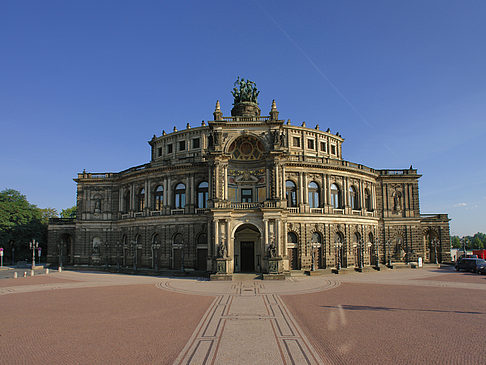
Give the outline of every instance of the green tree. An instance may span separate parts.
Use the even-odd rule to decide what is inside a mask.
[[[39,209],[39,210],[41,214],[41,222],[44,224],[48,224],[48,220],[51,218],[57,218],[58,216],[57,210],[54,208],[42,208],[44,209]]]
[[[73,207],[61,210],[60,217],[63,218],[76,218],[77,210],[77,206],[73,206]]]
[[[45,249],[47,244],[47,217],[53,213],[52,207],[43,211],[34,205],[29,203],[24,195],[13,189],[6,189],[0,192],[0,246],[6,248],[5,257],[7,261],[11,256],[12,248],[15,248],[15,258],[20,259],[29,257],[29,242],[33,239],[37,240],[42,248]]]
[[[460,239],[458,236],[452,236],[451,239],[451,243],[453,248],[460,248],[462,247]]]

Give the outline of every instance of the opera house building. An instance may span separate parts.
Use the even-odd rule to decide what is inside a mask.
[[[132,270],[207,272],[216,277],[230,278],[233,273],[250,272],[281,276],[291,274],[292,270],[319,271],[349,269],[417,262],[432,263],[450,261],[449,220],[447,214],[420,214],[419,175],[415,168],[375,169],[356,162],[343,160],[343,137],[316,126],[296,125],[280,119],[275,100],[269,108],[269,116],[262,116],[257,102],[258,92],[253,81],[238,80],[233,90],[234,104],[230,116],[224,116],[218,101],[211,120],[197,125],[187,123],[187,129],[154,135],[150,142],[150,162],[119,172],[82,172],[74,179],[77,185],[77,216],[73,219],[51,219],[48,232],[48,261],[53,264],[104,267]]]

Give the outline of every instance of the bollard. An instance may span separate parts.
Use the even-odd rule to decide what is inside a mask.
[[[27,272],[24,272],[23,276],[24,278],[27,277]]]
[[[45,274],[48,275],[49,274],[49,270],[47,267],[45,270]]]
[[[17,279],[18,277],[18,276],[17,272],[14,272],[14,279]]]
[[[30,276],[34,276],[34,270],[31,270],[30,275]]]
[[[59,267],[58,270],[58,272],[62,272],[62,267]]]

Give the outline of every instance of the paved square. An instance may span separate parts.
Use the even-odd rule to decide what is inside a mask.
[[[324,364],[486,364],[484,328],[486,324],[486,277],[456,272],[446,269],[400,270],[300,278],[296,276],[281,282],[253,281],[213,282],[200,280],[74,272],[53,273],[53,275],[0,280],[0,347],[2,351],[0,363],[10,364],[31,362],[73,364],[130,363],[159,364]]]

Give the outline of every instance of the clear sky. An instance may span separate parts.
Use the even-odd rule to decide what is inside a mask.
[[[176,126],[180,129],[211,119],[215,103],[218,98],[226,115],[230,114],[232,99],[230,92],[237,75],[254,80],[261,91],[259,99],[263,114],[268,115],[272,99],[276,99],[281,118],[285,119],[338,132],[344,137],[343,153],[344,159],[376,168],[407,168],[412,164],[423,176],[420,181],[421,213],[448,213],[451,219],[451,233],[460,235],[486,231],[486,170],[485,166],[486,116],[486,2],[466,0],[298,1],[276,0],[222,1],[63,1],[4,1],[0,1],[0,189],[14,188],[27,195],[29,201],[41,207],[54,207],[59,211],[75,204],[75,184],[72,179],[84,169],[93,172],[115,172],[150,161],[149,139]]]

